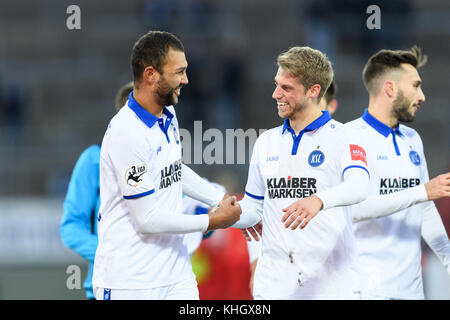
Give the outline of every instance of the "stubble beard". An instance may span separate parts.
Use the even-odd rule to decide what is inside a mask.
[[[175,88],[170,87],[170,86],[163,77],[158,81],[156,93],[158,101],[160,105],[164,106],[168,106],[172,105],[173,106],[177,104],[178,100],[175,94],[175,90],[182,86],[179,86]]]
[[[404,94],[400,91],[396,99],[394,100],[393,105],[393,110],[394,116],[399,120],[397,121],[408,123],[413,121],[415,116],[413,112],[410,111],[412,102],[407,99]]]

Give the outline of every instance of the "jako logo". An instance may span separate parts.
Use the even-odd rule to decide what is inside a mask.
[[[308,158],[308,162],[310,166],[315,167],[317,167],[321,165],[324,161],[325,157],[323,153],[319,150],[314,150],[316,151],[311,152]]]

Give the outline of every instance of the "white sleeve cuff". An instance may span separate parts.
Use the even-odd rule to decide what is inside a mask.
[[[237,228],[247,228],[253,226],[258,223],[262,219],[262,215],[263,207],[264,200],[255,199],[246,195],[245,195],[243,199],[239,202],[242,212],[241,217],[240,215],[240,220],[235,223],[230,227]]]

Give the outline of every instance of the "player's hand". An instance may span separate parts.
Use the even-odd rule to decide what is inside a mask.
[[[255,241],[259,241],[261,236],[262,236],[262,229],[263,227],[262,220],[253,226],[248,228],[240,229],[247,241],[252,241],[252,236]]]
[[[432,179],[425,184],[425,188],[427,193],[428,199],[429,200],[434,200],[446,197],[450,197],[450,172],[444,174],[442,174]]]
[[[221,229],[228,228],[239,220],[242,212],[240,205],[237,201],[235,196],[230,196],[220,202],[219,206],[215,208],[208,213],[209,219],[209,225],[207,231],[213,230],[221,228]]]
[[[285,224],[285,228],[291,228],[291,230],[295,230],[298,226],[302,229],[316,216],[318,212],[322,209],[323,205],[322,201],[316,196],[312,194],[312,196],[298,200],[288,207],[282,210],[285,214],[283,216],[281,220]]]
[[[219,208],[220,206],[223,202],[223,201],[232,196],[233,195],[229,193],[225,193],[223,197],[219,203],[218,206]]]

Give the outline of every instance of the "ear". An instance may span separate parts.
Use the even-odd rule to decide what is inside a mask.
[[[338,107],[338,101],[336,99],[332,99],[329,103],[327,107],[328,111],[329,111],[330,115],[333,115],[336,111]]]
[[[314,84],[307,90],[310,92],[309,97],[312,99],[316,99],[318,96],[321,90],[321,86],[318,84]]]
[[[383,85],[382,89],[385,95],[389,98],[394,98],[396,94],[397,89],[395,84],[394,81],[390,80],[386,80],[383,84]]]
[[[144,82],[153,83],[157,80],[160,75],[158,71],[152,66],[148,66],[144,69],[142,79]]]

